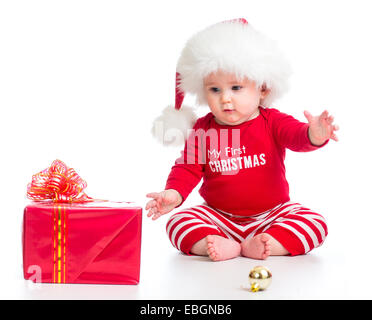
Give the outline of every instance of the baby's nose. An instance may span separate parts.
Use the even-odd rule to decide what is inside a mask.
[[[221,96],[221,103],[230,103],[231,101],[231,96],[228,92],[224,91]]]

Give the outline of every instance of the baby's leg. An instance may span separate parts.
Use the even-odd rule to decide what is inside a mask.
[[[324,219],[321,215],[310,210],[297,203],[289,203],[275,211],[273,216],[269,216],[271,220],[270,226],[262,226],[260,232],[252,238],[249,238],[242,242],[242,255],[257,259],[265,259],[270,255],[298,255],[305,254],[322,244],[328,232],[326,223]]]
[[[220,214],[210,207],[204,205],[185,209],[171,216],[166,226],[168,235],[173,246],[186,254],[191,254],[208,256],[214,261],[219,261],[233,258],[240,255],[240,243],[228,238],[228,232],[222,227],[226,221],[222,218]]]
[[[193,245],[191,249],[191,253],[198,255],[208,255],[212,261],[219,261],[231,259],[236,257],[240,255],[241,247],[239,243],[231,239],[227,238],[217,235],[209,235],[204,238],[198,241]]]

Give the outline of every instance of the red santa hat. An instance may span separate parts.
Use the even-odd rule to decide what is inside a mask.
[[[273,102],[288,90],[288,81],[291,71],[288,63],[274,42],[253,28],[244,18],[217,23],[199,32],[189,39],[185,46],[177,63],[176,74],[175,105],[164,109],[162,115],[155,120],[153,128],[153,135],[165,145],[179,145],[184,143],[188,129],[192,128],[197,118],[193,108],[183,105],[184,97],[186,93],[195,95],[199,105],[206,105],[203,88],[203,79],[211,73],[220,70],[233,73],[239,77],[253,80],[259,86],[265,84],[270,91],[262,102],[262,106],[271,106]]]

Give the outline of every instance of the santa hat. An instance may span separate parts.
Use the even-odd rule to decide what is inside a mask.
[[[177,63],[176,75],[175,105],[166,107],[161,116],[154,121],[153,135],[165,145],[176,145],[183,144],[188,130],[192,128],[197,118],[193,108],[183,105],[185,93],[196,95],[198,105],[206,104],[203,89],[203,79],[211,73],[220,70],[233,73],[237,76],[242,78],[246,77],[255,82],[257,86],[265,85],[270,91],[262,102],[262,106],[268,106],[288,90],[288,81],[291,71],[288,63],[274,42],[253,28],[244,18],[217,23],[197,33],[186,44]]]

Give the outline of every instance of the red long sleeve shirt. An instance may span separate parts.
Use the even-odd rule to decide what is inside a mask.
[[[212,113],[198,119],[190,135],[187,140],[183,151],[170,172],[166,185],[166,189],[175,189],[180,193],[184,201],[203,177],[203,183],[199,192],[209,206],[237,215],[246,216],[257,214],[270,209],[279,204],[290,200],[288,183],[286,179],[284,161],[286,148],[294,151],[303,152],[311,151],[320,148],[311,144],[308,135],[308,124],[301,122],[290,116],[272,108],[260,108],[260,116],[236,126],[221,125],[217,124]]]

